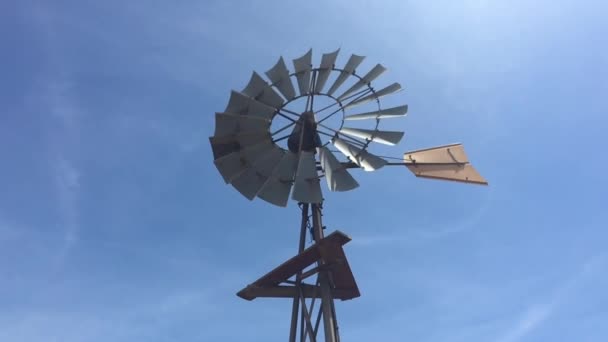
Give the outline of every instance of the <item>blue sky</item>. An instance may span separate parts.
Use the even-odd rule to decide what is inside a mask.
[[[608,337],[608,244],[605,171],[608,166],[604,137],[608,122],[607,3],[600,1],[240,1],[18,1],[0,2],[0,161],[0,341],[285,341],[288,331],[290,301],[270,300],[242,301],[234,293],[297,251],[298,209],[294,203],[282,209],[258,200],[250,202],[224,183],[214,166],[207,138],[213,134],[214,112],[224,110],[231,89],[243,89],[253,70],[264,72],[282,55],[289,61],[313,48],[315,58],[341,47],[338,63],[344,63],[350,52],[367,56],[362,71],[380,61],[390,69],[381,79],[402,84],[407,89],[389,101],[410,104],[409,116],[393,124],[407,133],[402,143],[386,152],[398,156],[406,150],[462,141],[474,165],[491,182],[488,188],[414,178],[404,167],[386,168],[372,173],[354,172],[362,187],[349,193],[326,193],[325,222],[330,230],[341,229],[354,239],[345,247],[363,297],[336,304],[343,341],[606,341]]]

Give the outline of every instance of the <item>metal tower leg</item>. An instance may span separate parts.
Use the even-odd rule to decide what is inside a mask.
[[[321,306],[323,318],[325,342],[337,342],[339,339],[336,328],[333,309],[334,305],[329,275],[327,270],[319,270],[318,280],[321,291]],[[319,241],[324,237],[322,221],[321,204],[312,204],[312,209],[313,229],[316,242]]]
[[[301,341],[302,342],[309,341],[313,342],[317,341],[317,336],[320,320],[323,319],[323,323],[325,342],[340,342],[339,336],[330,276],[328,272],[323,266],[323,261],[320,261],[316,268],[318,277],[316,284],[320,293],[320,305],[316,319],[313,318],[316,297],[313,297],[308,304],[303,292],[304,286],[312,286],[303,284],[303,279],[311,275],[311,271],[297,273],[293,283],[297,290],[292,303],[292,311],[289,342]],[[301,203],[300,206],[302,213],[299,249],[297,253],[301,253],[305,248],[305,244],[310,212],[312,208],[312,223],[313,233],[315,241],[319,241],[324,238],[322,226],[321,204],[311,204]]]
[[[289,342],[296,342],[296,338],[298,325],[298,321],[300,298],[300,292],[299,291],[293,299],[292,310],[292,315],[290,333]],[[306,233],[309,211],[309,203],[302,203],[301,206],[302,213],[301,224],[300,237],[299,244],[298,253],[302,253],[305,247]],[[300,272],[296,273],[295,286],[299,289],[301,284],[301,279],[302,273]],[[303,326],[301,328],[303,331]]]

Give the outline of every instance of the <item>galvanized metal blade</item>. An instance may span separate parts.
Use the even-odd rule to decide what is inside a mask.
[[[355,146],[350,144],[343,140],[338,138],[333,138],[332,142],[337,149],[339,150],[353,162],[362,168],[366,171],[373,171],[381,168],[386,165],[387,161]]]
[[[402,117],[406,115],[408,110],[408,105],[401,106],[385,109],[377,111],[373,111],[364,113],[348,115],[345,116],[344,120],[350,121],[355,120],[378,119],[382,119]]]
[[[243,89],[242,93],[260,102],[277,109],[281,108],[284,102],[283,98],[256,72],[253,72],[250,80],[246,87]]]
[[[265,201],[275,205],[285,207],[287,204],[297,168],[298,162],[297,154],[287,151],[283,155],[279,163],[274,170],[272,175],[258,192],[257,196]]]
[[[314,92],[318,93],[322,91],[327,80],[328,79],[332,69],[333,69],[340,49],[339,49],[334,52],[325,54],[323,54],[320,65],[319,70],[317,74],[316,83],[314,88]]]
[[[361,98],[353,101],[349,103],[344,106],[345,108],[349,108],[364,104],[370,101],[378,99],[383,97],[397,92],[402,89],[400,83],[394,83],[376,92]]]
[[[300,152],[300,155],[295,180],[292,196],[292,199],[304,203],[321,203],[323,199],[320,184],[320,180],[316,168],[316,162],[314,152]]]
[[[337,98],[341,100],[350,95],[361,88],[368,85],[385,71],[386,71],[386,68],[380,64],[378,64],[364,76],[356,83],[350,88]]]
[[[348,77],[354,73],[356,69],[364,59],[366,57],[352,54],[348,61],[343,70],[337,78],[334,83],[330,88],[328,92],[329,95],[333,95],[334,92],[345,82]]]
[[[266,119],[271,120],[276,110],[275,108],[271,107],[239,92],[232,90],[230,97],[229,102],[224,112],[234,114],[252,116]]]
[[[393,131],[385,131],[375,130],[359,129],[343,127],[343,128],[339,130],[340,133],[376,142],[388,145],[395,145],[399,143],[403,136],[405,132]]]
[[[310,91],[311,72],[312,66],[312,48],[306,54],[299,58],[293,60],[294,67],[298,84],[300,95],[307,95]]]
[[[277,63],[269,70],[265,73],[272,82],[274,86],[278,88],[281,93],[287,100],[292,100],[295,96],[295,90],[291,81],[288,70],[282,57],[280,57]]]
[[[254,199],[259,191],[271,176],[273,171],[280,161],[283,156],[284,152],[281,148],[275,146],[251,164],[253,165],[231,181],[231,184],[244,196],[250,200]]]
[[[319,153],[319,157],[322,169],[324,172],[328,187],[332,191],[349,191],[359,186],[359,184],[337,159],[334,154],[325,147],[318,148]]]

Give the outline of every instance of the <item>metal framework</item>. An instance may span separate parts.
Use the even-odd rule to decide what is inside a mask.
[[[334,299],[348,300],[361,296],[344,252],[342,246],[350,241],[350,238],[341,232],[337,231],[325,237],[322,221],[322,208],[321,204],[300,203],[301,217],[300,237],[298,249],[298,254],[243,289],[236,294],[240,297],[249,301],[259,297],[274,298],[292,298],[292,308],[289,341],[294,342],[315,341],[319,340],[319,331],[322,320],[324,341],[339,342],[340,340]],[[305,248],[307,233],[310,229],[314,242],[310,247]],[[305,282],[316,275],[315,283]]]
[[[267,82],[255,72],[243,92],[232,91],[229,103],[224,113],[216,113],[215,135],[210,138],[215,164],[224,179],[250,200],[257,197],[278,206],[286,206],[290,193],[301,209],[300,237],[297,254],[237,293],[239,297],[250,301],[260,297],[292,299],[292,306],[289,342],[323,340],[327,342],[340,342],[340,337],[334,299],[347,300],[359,297],[360,293],[342,247],[351,239],[337,230],[325,237],[322,216],[323,198],[319,183],[321,178],[325,178],[331,191],[348,191],[360,186],[347,170],[353,168],[372,171],[388,166],[404,166],[418,177],[486,185],[486,181],[470,164],[461,144],[454,144],[407,152],[400,158],[377,156],[367,151],[371,142],[395,146],[402,139],[404,132],[378,130],[381,119],[403,117],[408,112],[407,104],[382,110],[380,98],[401,91],[401,84],[394,83],[377,90],[370,84],[387,69],[378,64],[362,77],[355,71],[365,57],[352,54],[343,68],[336,68],[335,63],[339,50],[323,55],[319,67],[312,68],[312,50],[293,61],[296,72],[290,73],[282,57],[266,74],[271,81]],[[347,115],[347,110],[374,101],[378,110]],[[288,105],[301,98],[306,98],[305,110],[298,112],[288,109]],[[315,96],[330,98],[333,103],[314,111]],[[370,129],[343,126],[346,121],[368,120]],[[355,79],[354,85],[340,95],[333,95],[350,76]],[[331,143],[346,157],[346,161],[339,161],[326,146]],[[332,71],[338,73],[328,91],[322,91]],[[271,125],[279,117],[289,122],[271,132]],[[314,243],[306,248],[307,230],[312,232]],[[339,113],[343,116],[339,123],[327,120]],[[276,144],[287,139],[287,150]],[[293,86],[292,78],[296,79],[299,95]],[[399,159],[399,162],[389,162],[382,158]],[[328,138],[324,144],[321,140],[320,135]],[[319,331],[323,322],[323,337]],[[308,282],[316,276],[315,283]],[[293,132],[287,133],[293,126]]]

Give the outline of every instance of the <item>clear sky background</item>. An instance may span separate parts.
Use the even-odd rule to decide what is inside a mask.
[[[59,1],[7,0],[0,4],[0,342],[153,341],[286,341],[290,309],[290,300],[241,300],[234,293],[296,252],[299,216],[295,202],[282,209],[258,200],[250,202],[224,183],[213,164],[207,137],[213,134],[214,112],[225,109],[230,89],[243,89],[253,70],[267,71],[281,54],[288,62],[312,48],[317,64],[321,54],[341,48],[338,65],[343,65],[351,52],[367,56],[361,71],[379,62],[389,67],[381,82],[400,82],[406,89],[391,100],[410,105],[409,115],[392,126],[407,132],[404,141],[386,152],[399,157],[403,151],[462,141],[474,165],[490,182],[489,188],[414,178],[405,168],[393,167],[370,173],[354,172],[362,187],[349,193],[326,193],[325,222],[329,230],[341,229],[354,239],[345,248],[363,297],[336,304],[343,341],[496,342],[567,341],[608,341],[608,246],[606,195],[608,87],[607,8],[606,1],[471,1]]]

